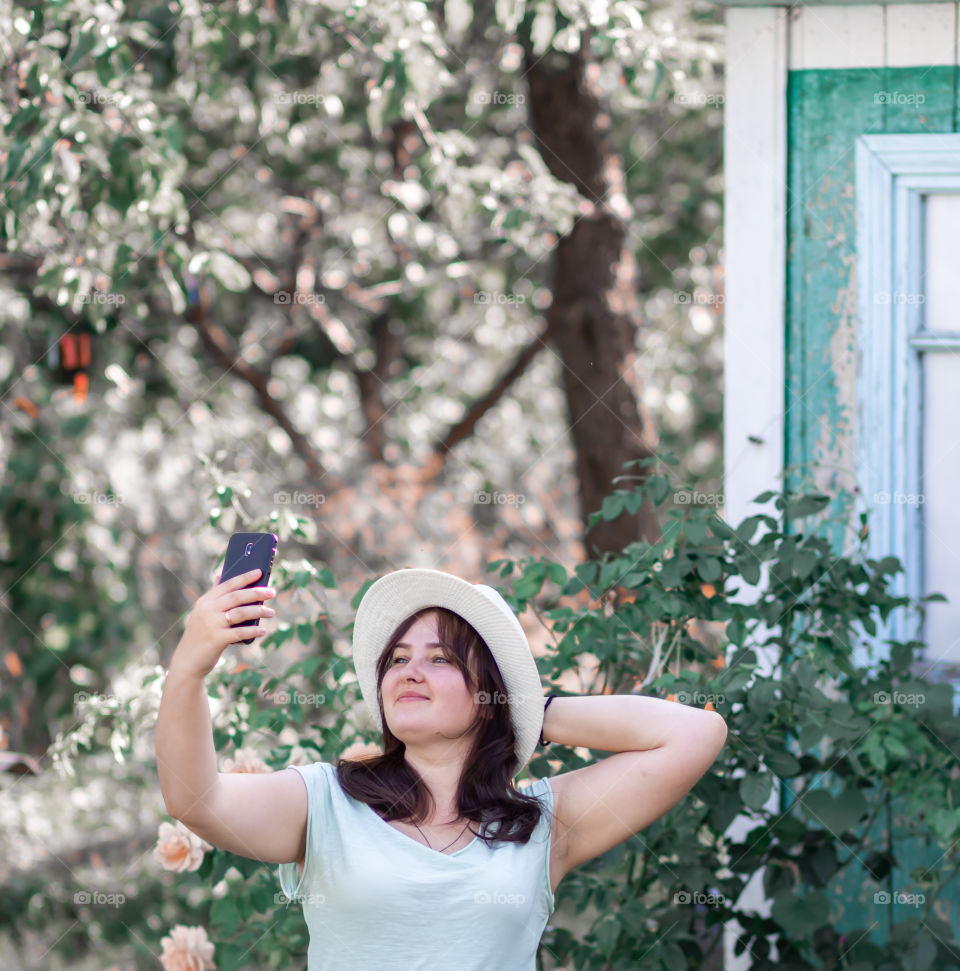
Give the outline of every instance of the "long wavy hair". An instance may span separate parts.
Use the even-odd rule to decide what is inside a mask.
[[[527,843],[540,818],[542,807],[537,798],[519,793],[511,783],[517,768],[514,733],[507,702],[507,689],[489,648],[474,628],[456,613],[442,607],[426,607],[408,617],[392,634],[377,662],[377,700],[383,727],[383,753],[357,760],[338,759],[336,769],[339,783],[346,794],[370,806],[385,820],[409,821],[418,824],[424,822],[435,808],[435,801],[419,773],[405,760],[405,744],[390,732],[384,713],[381,687],[394,647],[418,619],[433,612],[437,615],[438,638],[444,657],[460,670],[473,697],[478,700],[476,716],[468,731],[473,733],[473,743],[466,759],[456,795],[460,814],[479,826],[470,830],[490,845],[497,841]]]

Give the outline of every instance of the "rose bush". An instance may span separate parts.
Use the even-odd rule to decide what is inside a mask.
[[[556,643],[538,662],[545,685],[556,685],[589,657],[597,663],[586,693],[643,691],[718,709],[729,724],[728,743],[714,767],[676,808],[613,851],[572,871],[557,889],[557,909],[542,939],[543,966],[605,969],[718,967],[723,926],[739,927],[736,948],[754,969],[831,967],[900,969],[956,967],[956,934],[935,903],[956,890],[959,783],[953,751],[960,741],[951,685],[928,683],[911,671],[923,644],[892,642],[889,653],[860,668],[852,662],[852,646],[893,610],[923,607],[889,592],[890,579],[901,567],[895,559],[836,554],[815,531],[829,497],[785,492],[758,495],[757,504],[773,502],[775,514],[759,512],[733,527],[711,510],[684,503],[666,511],[661,542],[633,544],[617,555],[568,567],[541,557],[489,563],[513,608],[538,614]],[[240,766],[278,770],[291,762],[362,754],[376,747],[344,647],[350,626],[338,629],[322,608],[309,621],[285,622],[263,640],[267,655],[279,660],[281,647],[297,645],[301,657],[271,677],[251,665],[219,666],[210,677],[210,692],[221,700],[215,725],[217,751]],[[204,924],[215,944],[217,969],[302,966],[308,940],[301,913],[278,893],[276,868],[213,849],[196,872],[180,874],[184,896],[206,886]],[[613,516],[646,496],[661,510],[674,488],[662,473],[612,495],[598,515]],[[278,560],[277,589],[316,589],[319,601],[336,585],[330,573]],[[526,770],[535,776],[574,769],[605,754],[552,747],[536,756]],[[929,846],[927,864],[904,870],[905,846]],[[758,876],[763,900],[752,902],[743,889]],[[254,742],[264,759],[243,754]],[[303,704],[322,693],[324,704]],[[754,596],[735,599],[749,585]]]

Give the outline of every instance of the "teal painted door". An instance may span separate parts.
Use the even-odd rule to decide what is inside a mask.
[[[857,323],[855,140],[860,134],[958,133],[958,74],[952,66],[919,68],[793,71],[788,74],[788,161],[786,303],[785,314],[785,482],[790,488],[815,488],[834,496],[827,532],[836,550],[850,549],[851,510],[855,497],[855,383]],[[918,914],[909,896],[892,905],[879,898],[891,885],[906,895],[917,888],[910,872],[953,865],[939,847],[910,838],[902,807],[892,804],[887,818],[879,818],[868,833],[872,848],[882,850],[891,843],[897,864],[892,881],[872,882],[863,861],[855,858],[829,885],[839,928],[870,927],[870,937],[879,945],[885,941],[891,924]],[[938,900],[934,910],[960,934],[960,886],[955,878]]]

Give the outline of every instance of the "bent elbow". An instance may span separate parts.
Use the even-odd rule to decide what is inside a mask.
[[[728,726],[726,720],[717,711],[712,711],[713,721],[715,726],[717,754],[724,748],[728,734]]]
[[[166,795],[161,786],[161,794],[165,811],[172,819],[188,824],[185,817],[189,814],[188,805],[181,800],[179,802],[176,797]]]

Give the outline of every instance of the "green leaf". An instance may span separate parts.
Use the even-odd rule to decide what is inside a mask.
[[[309,678],[314,674],[317,669],[323,662],[322,658],[315,656],[311,656],[301,661],[300,668],[305,678]]]
[[[697,566],[697,572],[704,581],[708,583],[713,583],[720,579],[722,575],[722,570],[720,561],[714,557],[710,557],[701,561]]]
[[[766,764],[778,777],[787,778],[797,775],[801,768],[800,763],[790,752],[779,750],[769,750],[764,753],[764,760]]]
[[[890,732],[884,736],[883,742],[887,752],[895,758],[904,759],[910,758],[911,752],[896,733]]]
[[[822,891],[813,891],[802,897],[797,895],[793,890],[784,890],[774,895],[771,911],[772,918],[783,927],[791,938],[798,939],[809,937],[829,920],[830,912],[829,901]]]
[[[294,629],[292,625],[285,622],[281,622],[273,633],[268,635],[265,639],[269,641],[272,646],[279,647],[294,636]]]
[[[738,645],[743,645],[747,633],[745,623],[740,620],[734,620],[730,621],[727,625],[726,630],[726,636],[731,643]]]
[[[120,136],[112,142],[108,155],[111,177],[108,181],[108,202],[123,215],[137,197],[137,177],[133,161],[135,150],[135,143],[132,138]],[[122,244],[117,251],[117,267],[124,267],[134,261],[132,252],[126,244]]]
[[[770,708],[776,701],[776,684],[772,681],[758,679],[748,693],[746,700],[749,709],[761,717],[765,717]]]
[[[913,971],[926,971],[932,966],[937,955],[937,946],[931,934],[926,929],[918,930],[911,942],[910,949],[905,953],[903,967]]]
[[[684,952],[678,944],[672,941],[666,941],[661,948],[661,959],[664,963],[669,971],[688,971],[689,963]]]
[[[214,859],[218,851],[215,849],[214,851],[205,853],[201,864],[197,871],[198,877],[205,880],[210,874],[213,868],[214,863]]]
[[[751,679],[753,672],[750,667],[744,664],[737,665],[732,661],[730,666],[717,680],[717,684],[720,690],[724,693],[732,694],[745,686]]]
[[[751,553],[736,558],[735,562],[742,576],[747,583],[751,585],[755,585],[759,583],[761,574],[760,563],[756,556]]]
[[[772,792],[773,778],[768,772],[747,772],[741,779],[739,785],[739,792],[745,804],[750,808],[756,810],[761,810]]]
[[[514,596],[524,600],[533,598],[540,593],[546,574],[546,570],[543,564],[534,564],[524,570],[522,578],[516,582],[514,589]]]
[[[849,830],[867,814],[869,807],[861,790],[851,786],[835,796],[825,789],[817,789],[803,795],[799,801],[808,819],[826,827],[833,835],[838,837]]]
[[[210,919],[224,935],[232,935],[238,927],[240,916],[235,901],[231,896],[227,895],[212,902],[210,910]]]
[[[598,946],[601,953],[607,955],[612,955],[614,949],[621,930],[619,921],[612,917],[609,917],[598,924],[594,931],[598,942]]]
[[[82,31],[79,35],[77,42],[70,56],[64,65],[71,70],[96,46],[97,34],[93,31]]]
[[[613,521],[621,515],[624,509],[624,502],[625,494],[621,492],[616,492],[605,497],[600,510],[602,517],[605,521]]]
[[[788,521],[817,513],[826,507],[830,500],[829,496],[818,494],[814,494],[801,497],[795,501],[787,503],[785,511],[785,520]]]
[[[689,519],[684,522],[684,533],[693,544],[700,545],[706,540],[707,532],[707,525],[704,519]]]
[[[907,644],[897,643],[891,647],[890,658],[891,664],[894,670],[904,672],[909,668],[912,662],[914,654],[913,648]]]
[[[871,734],[866,738],[863,748],[871,764],[878,772],[882,773],[886,771],[887,763],[886,752],[875,735]]]
[[[795,559],[794,568],[796,576],[802,580],[806,580],[816,567],[819,560],[819,556],[811,550],[802,549],[798,551]]]
[[[90,422],[92,416],[89,414],[70,415],[59,422],[59,432],[62,436],[69,437],[78,437],[85,432]]]
[[[663,476],[650,476],[646,482],[646,490],[655,506],[663,503],[667,496],[672,490],[669,480]]]
[[[760,516],[752,516],[742,521],[738,527],[734,530],[736,537],[744,543],[748,543],[756,531],[760,521]]]
[[[500,224],[500,228],[504,230],[515,229],[524,225],[530,220],[530,214],[523,209],[515,208],[511,208],[507,213]]]
[[[665,65],[658,59],[654,65],[654,77],[649,96],[649,101],[653,102],[656,99],[657,93],[667,73]]]
[[[15,142],[10,149],[7,160],[7,164],[4,181],[9,181],[14,177],[19,167],[25,153],[29,145],[28,141],[24,140]]]
[[[336,585],[336,582],[331,570],[327,567],[323,567],[318,572],[318,578],[322,585],[328,589],[334,589]]]
[[[933,811],[931,821],[932,827],[943,842],[951,841],[960,828],[960,811],[944,807],[940,807]]]
[[[798,742],[799,746],[803,752],[807,751],[819,742],[823,735],[824,729],[823,724],[816,720],[812,720],[803,724],[799,733]]]
[[[879,561],[878,568],[878,573],[883,574],[895,574],[902,571],[902,565],[899,559],[895,556],[886,556]]]
[[[719,538],[725,539],[734,537],[736,534],[735,530],[731,527],[723,520],[718,516],[714,515],[709,518],[709,524],[711,532]]]

